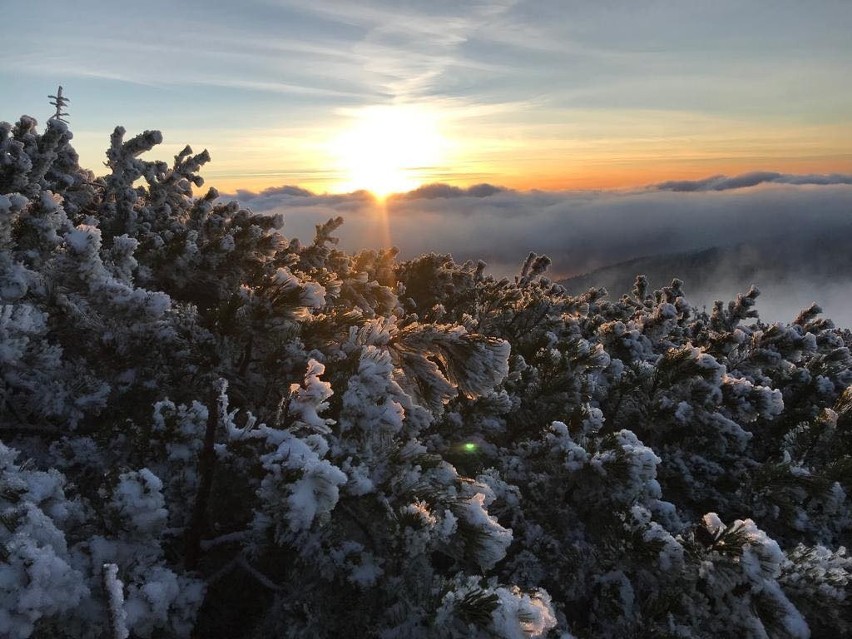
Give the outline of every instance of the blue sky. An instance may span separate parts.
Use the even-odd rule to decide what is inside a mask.
[[[210,150],[214,161],[204,173],[210,182],[229,188],[300,184],[319,191],[354,186],[351,166],[337,157],[354,155],[338,142],[369,113],[385,109],[359,140],[373,136],[385,156],[400,152],[391,142],[382,141],[381,118],[405,108],[400,128],[422,129],[425,116],[441,144],[430,152],[428,166],[382,166],[382,170],[403,172],[417,182],[446,181],[463,185],[486,181],[524,189],[625,185],[759,169],[801,172],[852,171],[852,1],[695,1],[344,2],[230,1],[135,2],[87,0],[72,3],[36,0],[4,6],[4,54],[0,59],[1,119],[12,120],[25,112],[43,120],[51,113],[46,98],[61,83],[71,100],[70,119],[83,163],[97,170],[113,126],[121,123],[131,133],[153,128],[162,130],[167,143],[159,155],[166,157],[186,144]],[[376,162],[365,147],[365,162]]]

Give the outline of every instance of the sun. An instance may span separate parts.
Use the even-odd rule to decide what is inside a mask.
[[[417,187],[427,180],[431,171],[444,160],[447,143],[441,134],[437,115],[425,109],[411,106],[382,106],[365,108],[353,114],[354,123],[332,142],[331,151],[335,158],[338,169],[344,177],[343,181],[338,187],[340,191],[368,190],[378,197],[383,198],[392,193],[404,192]]]

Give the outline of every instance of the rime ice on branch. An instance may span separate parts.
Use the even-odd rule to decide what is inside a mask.
[[[256,215],[210,190],[196,196],[209,155],[185,148],[169,163],[142,158],[163,139],[156,130],[130,137],[118,126],[110,137],[105,177],[97,177],[76,163],[61,86],[44,132],[31,117],[0,125],[0,635],[13,637],[380,636],[387,639],[449,637],[805,636],[849,636],[850,456],[852,452],[852,337],[810,307],[789,324],[765,325],[755,315],[756,288],[706,314],[690,306],[681,280],[654,292],[640,276],[631,295],[612,301],[598,288],[573,298],[546,277],[549,258],[531,253],[515,279],[495,280],[480,263],[457,264],[450,256],[430,254],[401,263],[395,250],[344,252],[335,243],[339,217],[319,226],[312,243],[285,238],[282,217]]]

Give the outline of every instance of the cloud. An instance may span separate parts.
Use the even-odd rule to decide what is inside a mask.
[[[224,197],[239,200],[244,206],[262,211],[273,206],[286,205],[291,199],[298,198],[310,198],[315,197],[315,193],[301,187],[289,185],[278,187],[270,187],[258,193],[247,190],[237,190],[236,194],[230,195],[225,195]]]
[[[361,190],[345,194],[327,194],[319,195],[307,189],[291,185],[286,185],[279,187],[270,187],[258,193],[247,190],[239,190],[234,194],[223,194],[220,198],[228,200],[236,200],[244,207],[258,213],[274,211],[289,213],[302,210],[306,208],[314,211],[326,210],[331,214],[339,214],[345,211],[357,214],[363,209],[368,209],[376,203],[374,196],[367,191]]]
[[[462,188],[442,183],[436,183],[422,186],[407,193],[397,195],[396,198],[408,200],[425,199],[470,197],[479,198],[487,197],[509,190],[505,188],[485,183],[479,184],[466,188]]]
[[[243,191],[237,195],[242,205],[258,213],[284,213],[284,235],[310,241],[316,224],[341,214],[345,223],[338,233],[343,249],[381,248],[387,238],[400,249],[402,259],[410,259],[427,252],[450,253],[458,261],[484,259],[493,275],[514,276],[530,250],[553,259],[551,278],[571,276],[639,257],[749,244],[786,246],[771,258],[786,265],[789,272],[816,259],[820,236],[847,239],[852,246],[852,184],[830,177],[822,185],[811,176],[784,176],[784,181],[762,180],[759,188],[738,188],[683,191],[651,187],[632,191],[513,191],[487,185],[464,189],[446,185],[428,185],[382,204],[364,191],[343,195],[317,195],[291,186],[254,193]],[[730,280],[729,297],[748,285],[748,273],[737,274],[737,264],[731,264],[731,279],[717,282],[723,289]],[[830,308],[811,283],[790,282],[789,291],[812,292],[816,300]],[[847,288],[852,299],[852,273],[837,273],[833,285]],[[845,324],[852,325],[852,312]]]
[[[814,174],[806,175],[784,174],[773,172],[759,171],[747,173],[732,177],[719,175],[693,181],[668,181],[654,185],[653,188],[659,190],[685,192],[708,191],[720,191],[750,187],[766,183],[802,185],[813,185],[852,184],[852,175],[835,173],[831,174]]]

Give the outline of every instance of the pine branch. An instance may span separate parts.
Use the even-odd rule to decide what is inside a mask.
[[[201,549],[205,551],[220,545],[240,542],[248,537],[249,531],[247,530],[241,530],[221,535],[215,538],[202,540],[200,544]]]
[[[463,622],[476,625],[481,628],[487,627],[493,621],[492,614],[499,604],[499,596],[495,593],[480,589],[476,589],[467,593],[456,605],[456,614]]]
[[[263,586],[270,590],[277,592],[283,590],[283,587],[273,581],[250,564],[242,555],[237,561],[237,565],[244,569],[249,574],[253,577]]]
[[[51,95],[47,96],[52,100],[48,103],[55,107],[55,113],[48,119],[52,120],[56,120],[67,123],[66,117],[68,117],[68,113],[63,111],[63,110],[71,100],[63,95],[63,87],[59,85],[56,95]]]
[[[118,569],[116,564],[108,563],[103,565],[102,576],[102,584],[107,597],[108,604],[109,626],[109,637],[112,639],[128,639],[129,633],[126,624],[126,614],[124,607],[123,584],[117,577]]]
[[[210,403],[203,447],[199,457],[199,487],[186,538],[185,563],[186,568],[190,570],[196,570],[202,548],[202,537],[207,526],[206,518],[213,477],[215,462],[215,431],[220,420],[219,409],[219,386],[218,382],[214,388]]]

